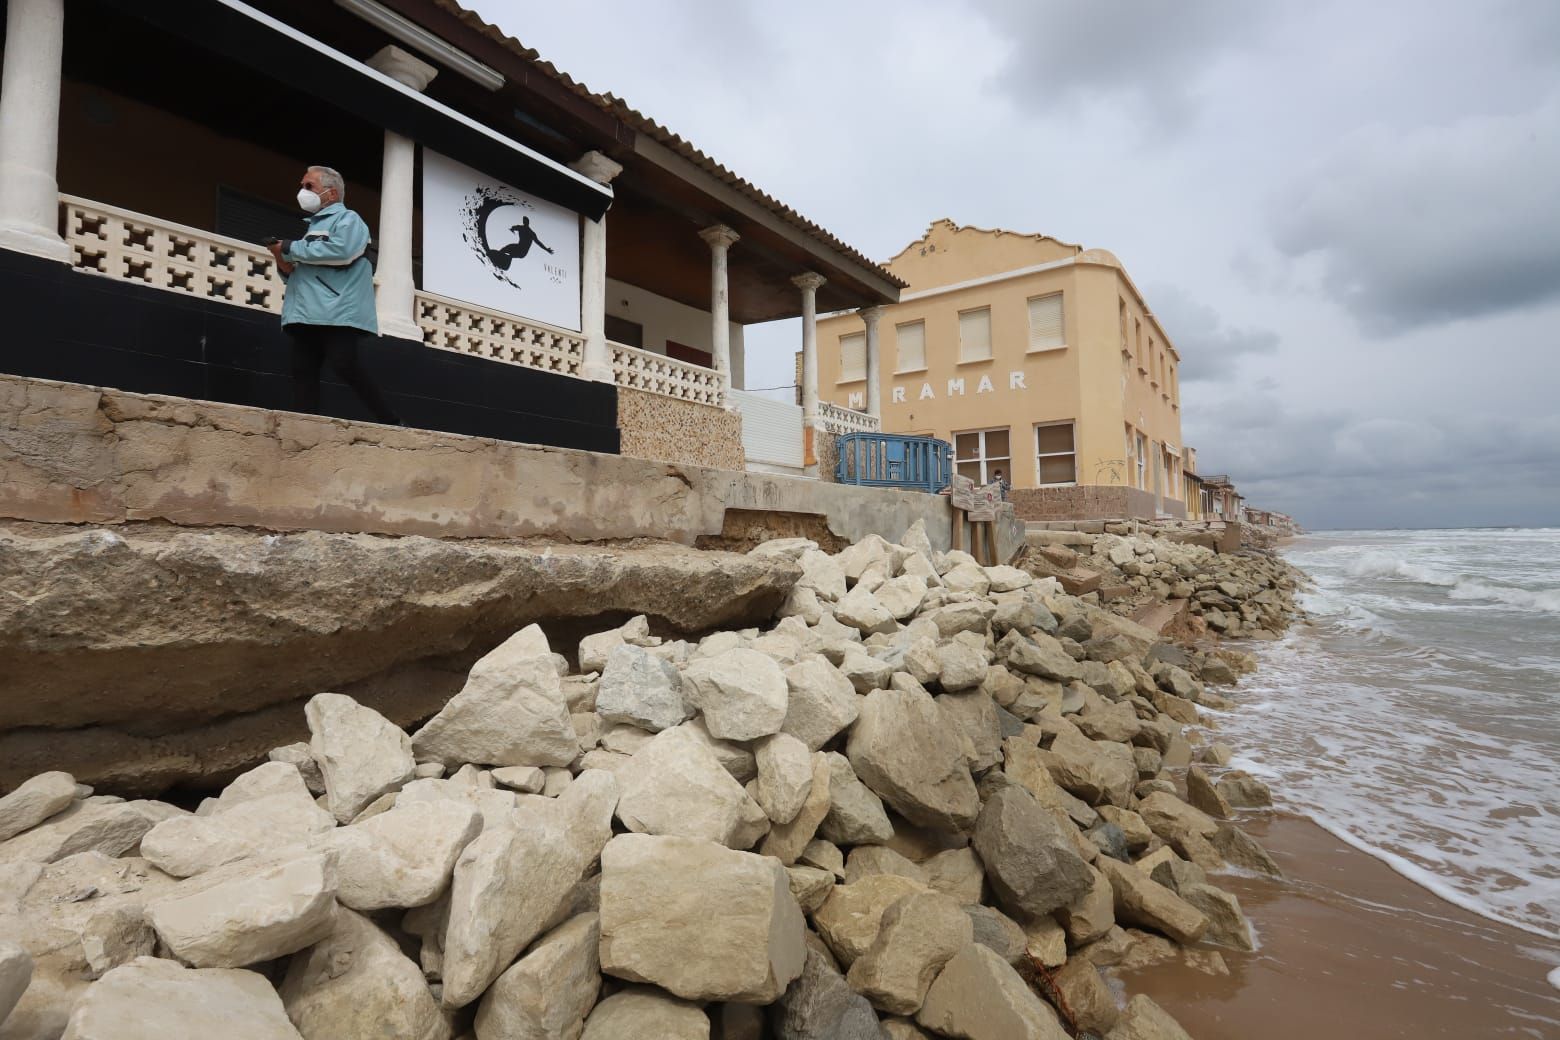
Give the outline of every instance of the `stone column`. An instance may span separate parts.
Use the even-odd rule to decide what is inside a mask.
[[[816,343],[816,290],[827,281],[815,272],[808,272],[790,279],[802,292],[802,336],[803,354],[802,377],[802,397],[804,436],[804,464],[810,466],[817,464],[815,431],[818,425],[818,373]]]
[[[377,315],[380,334],[421,342],[423,335],[415,320],[415,283],[413,275],[414,196],[416,143],[410,139],[387,129],[384,140],[379,226],[377,240],[379,251],[375,277],[377,284]],[[393,44],[380,50],[368,61],[369,66],[420,93],[437,74],[436,68]]]
[[[865,327],[865,346],[866,410],[870,416],[881,419],[880,353],[879,322],[885,310],[881,305],[859,309],[858,313],[863,319]]]
[[[606,213],[598,219],[584,221],[582,237],[581,276],[581,330],[585,340],[581,377],[590,380],[610,383],[615,381],[605,333],[606,279]],[[623,170],[621,165],[599,152],[590,150],[572,164],[573,169],[600,184],[607,185]]]
[[[7,12],[3,73],[0,77],[0,247],[66,263],[71,252],[58,230],[59,200],[57,166],[65,0],[9,0]]]
[[[711,295],[712,353],[715,367],[724,377],[727,391],[732,390],[729,325],[728,250],[741,237],[731,228],[724,225],[715,225],[700,231],[700,237],[709,245],[711,252]],[[732,407],[732,400],[727,397],[727,408]]]

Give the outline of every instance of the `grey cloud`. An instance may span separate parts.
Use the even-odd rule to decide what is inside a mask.
[[[1145,290],[1148,299],[1154,301],[1155,314],[1181,355],[1180,376],[1183,383],[1209,379],[1228,374],[1232,364],[1245,355],[1273,354],[1279,348],[1279,334],[1267,329],[1226,325],[1214,307],[1194,299],[1183,288],[1167,285],[1156,285]]]
[[[1275,203],[1272,224],[1276,247],[1291,258],[1315,256],[1321,266],[1322,287],[1374,335],[1392,334],[1440,322],[1490,315],[1560,297],[1560,122],[1560,93],[1524,114],[1479,117],[1397,133],[1379,126],[1354,133],[1291,184]]]

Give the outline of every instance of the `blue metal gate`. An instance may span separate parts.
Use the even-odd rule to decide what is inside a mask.
[[[952,447],[948,442],[930,437],[861,432],[841,435],[837,441],[838,457],[835,474],[837,483],[882,487],[889,487],[937,493],[950,484],[952,470]]]

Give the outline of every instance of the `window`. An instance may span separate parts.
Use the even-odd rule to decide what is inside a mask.
[[[1128,338],[1128,329],[1127,306],[1124,299],[1118,298],[1120,341],[1120,348],[1124,358],[1130,358],[1131,354]]]
[[[1142,352],[1142,327],[1141,320],[1134,318],[1134,354],[1137,359],[1139,375],[1147,375],[1146,362]]]
[[[1157,358],[1155,344],[1151,335],[1149,339],[1148,355],[1151,372],[1150,378],[1152,386],[1156,388],[1159,386],[1159,376],[1154,372],[1157,372],[1156,363]]]
[[[1148,490],[1146,467],[1148,452],[1148,446],[1146,436],[1138,432],[1136,440],[1137,449],[1136,456],[1137,487],[1144,490]]]
[[[1040,486],[1055,486],[1072,485],[1076,483],[1076,459],[1074,441],[1074,424],[1070,421],[1039,425],[1035,427],[1038,482]]]
[[[995,479],[995,472],[1000,471],[1011,483],[1012,477],[1008,427],[956,433],[955,438],[955,454],[957,473],[985,485]]]
[[[896,372],[904,373],[924,370],[926,366],[925,339],[925,325],[923,320],[896,326],[896,349],[897,355]]]
[[[990,307],[986,307],[959,313],[960,362],[989,360],[992,356]]]
[[[840,371],[839,382],[850,382],[865,379],[866,356],[865,333],[854,333],[840,337]]]
[[[1045,296],[1032,298],[1028,301],[1029,321],[1029,351],[1056,349],[1065,346],[1063,314],[1063,297],[1060,292]]]

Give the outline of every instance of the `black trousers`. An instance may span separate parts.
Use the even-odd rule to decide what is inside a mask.
[[[320,408],[320,376],[323,365],[328,361],[332,369],[363,401],[379,422],[390,425],[400,425],[400,419],[377,388],[368,378],[358,361],[357,348],[363,332],[353,327],[292,324],[283,327],[292,343],[291,375],[294,406],[297,411],[318,415]]]

